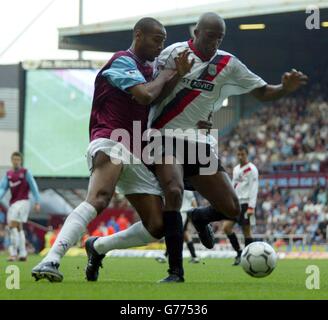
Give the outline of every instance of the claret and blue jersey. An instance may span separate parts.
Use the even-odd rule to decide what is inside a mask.
[[[10,188],[11,194],[10,205],[11,205],[18,201],[23,200],[29,200],[29,191],[31,191],[33,195],[34,200],[36,203],[40,203],[40,196],[38,188],[34,178],[28,170],[24,168],[21,168],[17,170],[12,169],[7,171],[6,175],[4,176],[0,182],[0,201],[6,193]]]
[[[90,123],[90,140],[92,141],[98,138],[107,138],[116,139],[110,135],[116,129],[124,129],[129,133],[131,140],[133,136],[133,121],[140,121],[142,132],[147,129],[147,124],[149,112],[149,106],[140,105],[132,96],[128,91],[128,88],[151,81],[153,78],[153,68],[151,64],[139,60],[130,50],[118,52],[114,55],[98,74],[95,81],[95,88]]]

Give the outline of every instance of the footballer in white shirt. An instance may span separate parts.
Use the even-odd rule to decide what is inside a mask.
[[[237,219],[224,221],[223,229],[230,241],[232,246],[237,253],[233,265],[239,265],[242,251],[237,237],[233,230],[235,223],[238,223],[242,229],[245,241],[245,247],[253,241],[250,227],[255,225],[255,211],[259,184],[258,179],[259,175],[256,166],[248,160],[248,150],[246,145],[240,145],[237,150],[237,156],[239,163],[233,170],[233,178],[232,182],[241,206],[241,214]]]
[[[197,124],[201,120],[208,120],[210,114],[220,109],[224,100],[229,96],[250,93],[261,101],[269,101],[278,99],[306,84],[307,78],[303,73],[295,70],[285,73],[282,77],[282,83],[277,85],[268,84],[257,75],[252,72],[232,54],[219,49],[226,33],[226,28],[224,20],[214,12],[202,14],[194,31],[194,38],[190,40],[173,44],[162,51],[158,58],[158,70],[162,70],[175,68],[175,60],[181,55],[188,53],[193,65],[190,72],[181,77],[176,76],[176,82],[166,86],[163,92],[170,92],[167,97],[158,100],[152,108],[149,120],[150,127],[159,130],[165,135],[165,139],[173,141],[173,150],[162,143],[159,155],[162,163],[155,164],[155,171],[165,195],[165,205],[163,214],[164,230],[169,258],[169,276],[165,281],[176,282],[183,281],[182,249],[183,245],[183,226],[180,212],[184,189],[184,178],[188,179],[193,188],[209,201],[210,207],[194,209],[191,217],[202,243],[209,248],[213,248],[214,242],[209,226],[210,222],[230,218],[235,218],[240,215],[240,206],[229,177],[221,165],[219,157],[214,152],[206,140],[206,136],[197,133]],[[204,165],[200,159],[202,154],[196,152],[196,162],[190,163],[188,155],[191,148],[195,148],[195,143],[198,150],[202,150],[210,161]],[[183,135],[176,132],[171,135],[166,134],[168,129],[173,130],[196,130],[186,140],[184,131]],[[177,146],[182,140],[182,147]]]

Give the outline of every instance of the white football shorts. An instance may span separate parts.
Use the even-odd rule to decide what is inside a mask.
[[[125,195],[134,194],[150,194],[162,196],[162,191],[159,185],[159,183],[154,174],[139,160],[121,143],[107,138],[99,138],[92,141],[89,145],[87,151],[87,157],[88,167],[91,173],[92,172],[93,158],[96,154],[99,151],[103,152],[110,157],[113,162],[118,159],[123,163],[123,169],[116,187],[117,192]]]
[[[10,223],[11,221],[15,221],[23,223],[26,223],[31,209],[31,205],[29,200],[19,200],[12,204],[9,208],[7,214],[7,222]]]

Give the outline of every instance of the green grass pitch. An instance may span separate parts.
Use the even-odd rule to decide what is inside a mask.
[[[61,266],[61,270],[64,274],[64,281],[60,283],[50,283],[45,280],[35,282],[30,273],[31,268],[42,259],[37,256],[31,256],[27,262],[20,262],[14,263],[20,270],[20,290],[6,290],[6,279],[9,275],[5,271],[7,266],[13,263],[6,262],[5,256],[0,256],[0,299],[100,299],[136,300],[167,299],[178,299],[195,300],[208,299],[212,300],[227,299],[231,300],[246,299],[328,299],[328,262],[324,260],[280,260],[275,271],[269,276],[261,279],[252,278],[239,267],[231,267],[231,259],[207,259],[198,264],[191,264],[185,259],[185,270],[186,282],[177,284],[158,284],[157,281],[166,275],[167,265],[158,263],[154,260],[149,258],[106,258],[98,282],[94,283],[89,283],[84,280],[85,257],[64,257]],[[307,276],[305,270],[308,265],[317,265],[320,269],[320,290],[308,290],[305,284]]]

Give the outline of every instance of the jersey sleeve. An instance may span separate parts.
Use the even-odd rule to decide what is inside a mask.
[[[249,190],[249,201],[248,206],[255,209],[256,205],[258,190],[258,184],[259,186],[258,177],[258,170],[254,167],[253,167],[249,175],[249,185],[250,189]]]
[[[229,71],[226,81],[223,86],[218,86],[218,98],[215,102],[213,106],[213,111],[218,111],[221,107],[225,99],[231,96],[244,94],[248,93],[257,88],[264,87],[267,83],[263,79],[248,69],[239,59],[232,55],[231,58],[227,66]]]
[[[174,69],[176,68],[175,59],[178,55],[178,54],[188,48],[182,43],[184,42],[180,43],[177,43],[170,46],[164,49],[156,60],[155,66],[155,70],[160,71],[158,70],[167,69]]]
[[[39,192],[38,187],[34,178],[30,172],[28,170],[26,173],[26,179],[29,185],[31,191],[33,195],[34,199],[36,203],[40,203],[40,196]]]
[[[146,81],[144,77],[137,67],[136,63],[132,58],[125,56],[121,56],[112,62],[111,66],[107,69],[102,72],[102,76],[104,76],[111,85],[118,88],[123,91],[125,91],[130,88],[136,85],[146,83]]]
[[[260,77],[248,69],[246,65],[241,62],[238,58],[234,57],[232,57],[232,69],[231,78],[235,85],[234,88],[235,91],[234,94],[242,94],[247,93],[253,90],[253,89],[262,87],[266,85],[267,83]]]
[[[9,188],[9,183],[7,175],[6,175],[1,179],[0,184],[0,200],[1,200]]]

